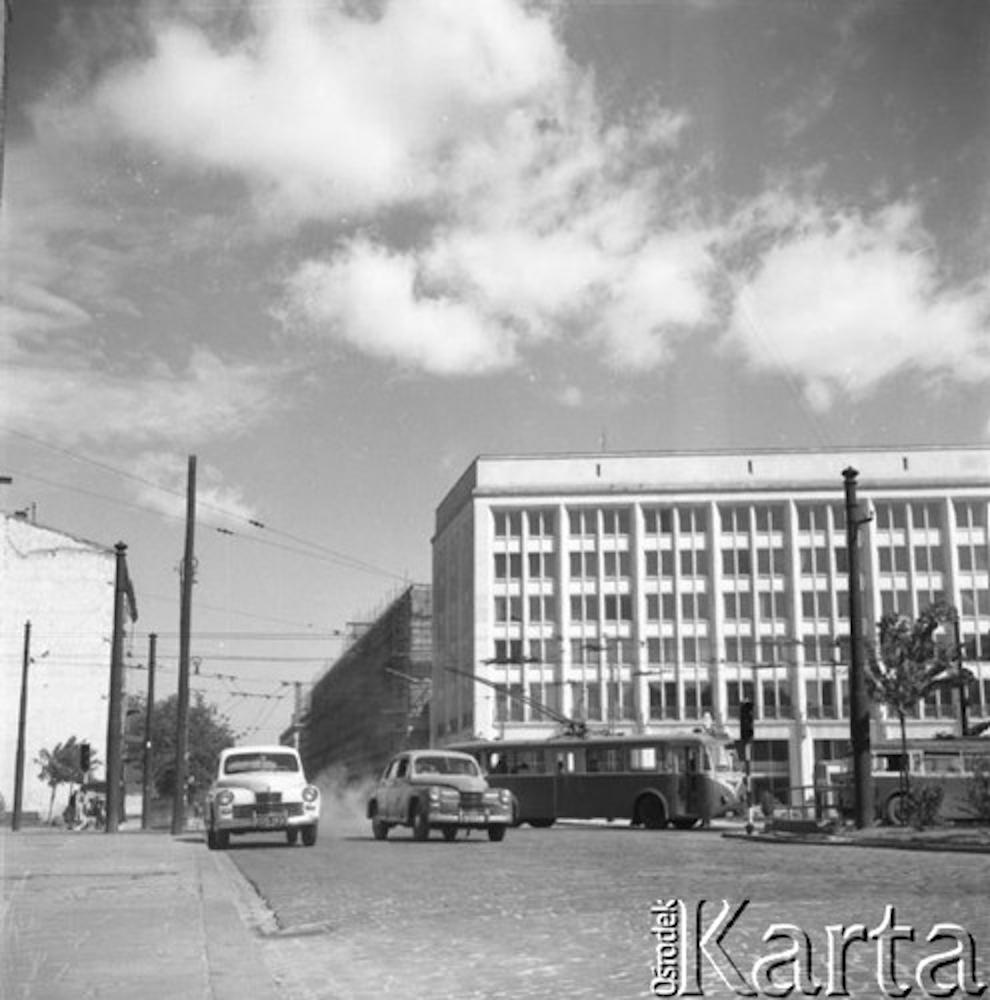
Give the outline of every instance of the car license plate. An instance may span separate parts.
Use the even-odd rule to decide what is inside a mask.
[[[484,822],[485,818],[484,814],[480,812],[464,812],[462,815],[462,821],[467,822]]]
[[[286,826],[286,817],[281,814],[265,814],[257,817],[257,826],[261,829],[277,829]]]

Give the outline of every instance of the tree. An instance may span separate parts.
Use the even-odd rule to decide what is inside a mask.
[[[41,767],[38,776],[40,780],[47,784],[51,789],[48,818],[51,822],[57,788],[62,784],[82,784],[86,777],[80,763],[80,743],[74,735],[63,742],[59,742],[52,750],[42,749],[34,762]],[[90,767],[96,767],[100,762],[91,753]]]
[[[227,720],[220,715],[215,705],[206,702],[201,693],[196,693],[189,708],[188,719],[188,755],[187,776],[193,789],[205,789],[212,780],[218,756],[221,750],[233,745],[235,738]],[[177,694],[162,702],[156,702],[152,713],[151,726],[152,759],[151,778],[155,796],[166,798],[174,794],[176,770],[176,730],[178,702]]]
[[[908,804],[910,792],[906,718],[934,690],[956,687],[964,680],[955,669],[956,661],[953,648],[938,640],[937,631],[955,618],[955,608],[944,602],[937,602],[924,610],[916,621],[895,612],[885,613],[878,623],[879,642],[869,648],[865,670],[867,688],[872,698],[894,712],[899,720],[901,744],[901,772],[900,781],[901,803]],[[902,819],[906,817],[902,808]]]

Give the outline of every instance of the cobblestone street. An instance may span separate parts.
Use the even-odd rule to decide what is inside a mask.
[[[398,996],[418,998],[575,997],[612,999],[650,996],[650,967],[656,955],[650,908],[655,899],[683,898],[691,914],[700,900],[711,900],[703,919],[710,925],[722,899],[749,902],[724,944],[745,974],[769,947],[760,940],[772,922],[792,923],[806,931],[813,945],[816,976],[824,977],[827,924],[878,926],[888,903],[895,907],[897,923],[915,928],[916,942],[897,946],[901,982],[912,982],[919,960],[948,946],[924,943],[933,924],[952,921],[971,933],[976,945],[978,974],[990,979],[990,917],[986,905],[990,860],[984,856],[873,849],[743,843],[711,831],[656,833],[620,827],[571,826],[545,830],[513,829],[501,845],[477,836],[448,845],[438,838],[416,844],[405,831],[393,831],[387,843],[374,842],[366,829],[325,836],[313,850],[291,849],[262,840],[235,842],[229,857],[257,889],[271,911],[262,939],[264,955],[285,996],[298,1000]],[[848,962],[850,994],[877,997],[876,944],[852,945]],[[708,966],[703,981],[705,996],[737,996]],[[912,995],[925,995],[916,982]]]

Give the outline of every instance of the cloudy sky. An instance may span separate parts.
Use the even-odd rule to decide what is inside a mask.
[[[307,679],[341,649],[334,634],[367,617],[408,580],[428,581],[434,507],[477,453],[985,443],[990,435],[990,9],[983,1],[709,0],[368,0],[15,0],[9,26],[0,318],[0,450],[3,510],[34,507],[39,522],[110,545],[126,541],[141,614],[131,653],[142,663],[149,630],[161,634],[164,694],[173,675],[188,456],[198,458],[196,630],[203,690],[253,736],[273,737],[288,717],[290,682]]]

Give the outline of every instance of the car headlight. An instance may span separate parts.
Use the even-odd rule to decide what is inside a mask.
[[[506,805],[511,801],[511,794],[508,789],[502,788],[497,789],[490,789],[484,793],[484,799],[486,803]]]
[[[217,793],[216,800],[218,805],[223,806],[227,806],[233,803],[235,797],[233,792],[228,789],[224,789]]]
[[[443,786],[438,786],[434,785],[429,787],[428,792],[428,796],[431,803],[439,803],[442,801],[448,804],[452,803],[456,805],[459,800],[459,792],[455,789]]]
[[[307,785],[302,792],[302,798],[305,803],[314,803],[319,797],[319,791],[315,786]]]

